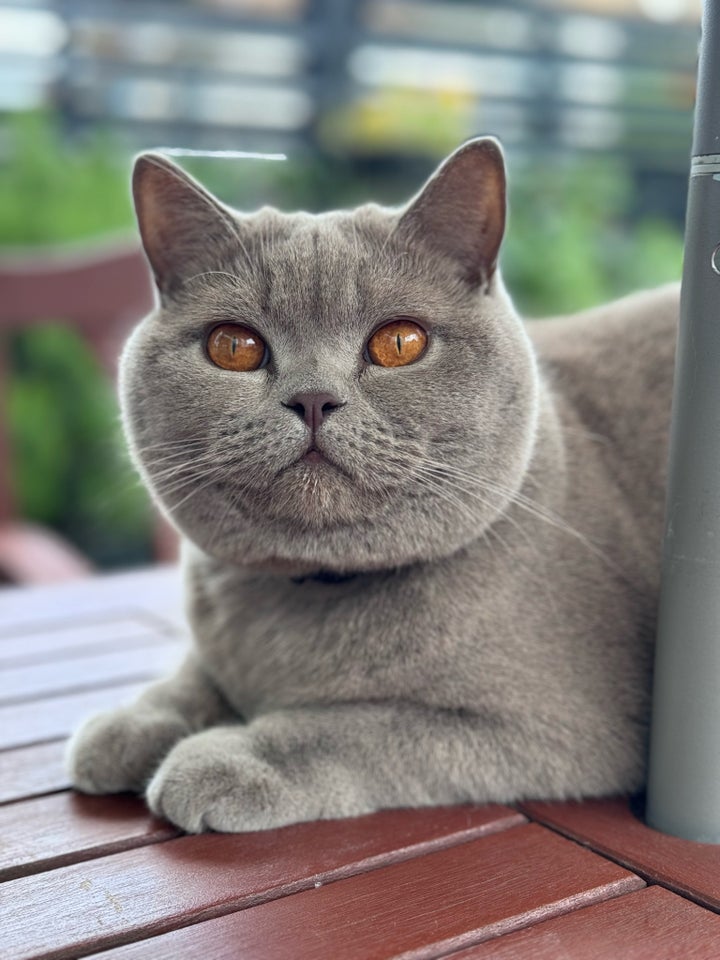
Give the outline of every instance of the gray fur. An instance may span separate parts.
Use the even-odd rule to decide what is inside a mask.
[[[396,806],[603,795],[639,789],[644,781],[651,659],[658,585],[665,461],[678,297],[675,286],[636,296],[577,316],[522,325],[494,266],[504,225],[503,164],[495,142],[481,139],[459,149],[404,212],[370,206],[321,216],[231,213],[165,159],[141,157],[135,179],[141,233],[161,292],[159,308],[138,326],[123,355],[121,391],[125,425],[134,459],[161,506],[180,531],[194,648],[177,676],[150,688],[135,706],[91,720],[72,740],[68,760],[76,787],[94,793],[144,789],[151,808],[187,830],[251,830]],[[271,364],[249,374],[216,369],[204,355],[204,335],[213,324],[228,318],[250,324],[271,344]],[[378,323],[397,315],[417,316],[430,330],[430,346],[421,361],[403,368],[372,367],[363,360],[363,346]],[[299,464],[308,428],[283,402],[301,389],[334,392],[346,403],[322,424],[317,438],[339,466]],[[339,583],[318,580],[318,570],[345,576]]]

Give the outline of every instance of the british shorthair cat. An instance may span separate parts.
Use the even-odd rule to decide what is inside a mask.
[[[159,292],[157,309],[136,328],[121,358],[122,413],[133,459],[162,509],[181,533],[192,644],[180,669],[127,707],[92,718],[70,741],[69,766],[75,787],[88,793],[144,792],[151,809],[190,832],[257,830],[310,819],[352,816],[387,807],[611,794],[637,790],[644,780],[678,288],[668,287],[570,317],[523,324],[503,286],[497,264],[506,218],[504,162],[497,141],[483,137],[460,146],[402,210],[369,205],[324,215],[234,212],[161,155],[141,155],[134,170],[134,193],[140,232]]]

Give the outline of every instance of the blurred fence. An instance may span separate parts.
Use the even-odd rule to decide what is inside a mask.
[[[495,132],[506,143],[527,151],[610,150],[649,170],[684,172],[691,119],[698,27],[694,19],[653,22],[631,3],[601,4],[595,13],[535,2],[418,2],[414,0],[200,0],[196,3],[125,0],[60,0],[31,3],[0,2],[1,106],[33,106],[47,92],[71,127],[108,120],[145,145],[148,130],[165,142],[195,146],[362,151],[437,151],[477,131]],[[644,1],[645,10],[672,10],[672,4]]]

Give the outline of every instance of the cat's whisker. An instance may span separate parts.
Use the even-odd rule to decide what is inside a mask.
[[[188,457],[188,451],[179,451],[175,454],[154,458],[145,458],[144,464],[154,478],[160,478],[173,472],[188,467],[196,469],[205,465],[213,465],[217,463],[218,459],[213,451],[207,451],[199,456]]]
[[[498,531],[497,527],[501,521],[508,518],[502,515],[496,522],[485,524],[481,536],[491,553],[494,547],[489,538],[494,537],[512,559],[515,566],[519,566],[528,571],[528,577],[539,583],[546,595],[549,606],[555,616],[558,615],[557,605],[550,586],[543,577],[537,578],[534,571],[518,556],[517,552]],[[450,502],[445,495],[447,492],[443,485],[435,482],[428,482],[428,478],[425,474],[420,482],[428,486],[435,494],[458,507],[457,498]],[[521,526],[515,522],[514,525],[540,560],[542,560],[542,555],[538,546]],[[541,564],[537,569],[543,569]]]
[[[499,514],[488,524],[488,529],[492,529],[497,536],[497,526],[503,523],[510,524],[536,556],[538,560],[542,560],[542,554],[538,544],[529,531],[515,518],[506,509]],[[478,500],[484,506],[496,513],[498,507],[482,496],[474,486],[469,489],[460,485],[458,480],[454,478],[453,487],[459,492]]]
[[[446,486],[425,475],[420,479],[421,485],[425,485],[435,493],[438,497],[451,505],[455,506],[470,523],[475,525],[482,524],[482,536],[492,533],[508,553],[512,553],[511,547],[494,527],[493,524],[488,524],[487,519],[474,513],[470,507],[457,497],[450,493]]]
[[[216,470],[205,476],[205,482],[193,487],[188,494],[177,501],[168,504],[171,510],[177,510],[195,495],[205,490],[214,484],[218,482],[222,475],[223,471]],[[169,496],[175,496],[185,488],[182,486],[174,489],[169,495],[167,491],[163,491],[161,495],[166,498]]]
[[[195,274],[187,278],[183,281],[185,285],[201,279],[213,277],[221,277],[226,278],[232,281],[234,287],[243,289],[246,279],[237,274],[233,274],[227,271],[217,270],[210,270]]]
[[[558,515],[533,499],[498,482],[488,478],[483,481],[486,488],[495,489],[498,493],[507,495],[513,503],[525,510],[530,514],[563,532],[578,539],[595,552],[600,553],[597,547],[583,534]]]
[[[575,434],[591,441],[608,446],[612,446],[613,441],[605,435],[587,429],[582,427],[574,427],[564,424],[561,431],[565,434]]]
[[[431,468],[448,477],[452,476],[467,483],[475,490],[493,493],[507,499],[537,519],[580,541],[588,550],[617,572],[622,573],[615,563],[595,544],[583,534],[545,506],[498,481],[487,478],[481,478],[448,464],[423,458],[422,465],[427,468]],[[505,517],[521,529],[517,522],[506,513]],[[416,468],[420,465],[415,463]]]
[[[182,459],[176,458],[162,458],[158,460],[151,460],[145,461],[144,466],[154,480],[159,481],[169,478],[177,474],[182,472],[188,468],[189,463],[186,459],[186,454],[182,454]],[[196,465],[192,460],[192,468]]]
[[[495,522],[487,523],[487,516],[480,516],[476,514],[461,500],[456,496],[452,495],[446,484],[442,483],[438,474],[422,471],[422,475],[417,477],[421,485],[425,486],[433,492],[436,496],[460,511],[462,516],[472,524],[477,525],[482,525],[480,536],[485,542],[488,548],[492,552],[494,548],[490,538],[494,538],[512,560],[515,565],[527,570],[530,578],[537,580],[536,573],[517,555],[517,551],[507,541],[497,528],[501,520],[512,519],[502,515]],[[515,520],[513,524],[529,545],[533,547],[536,556],[540,557],[540,551],[527,532]],[[548,586],[540,579],[554,612],[557,612],[554,599]],[[479,493],[475,498],[485,507],[492,506],[491,502],[484,499]],[[472,495],[471,491],[455,488],[466,494]]]
[[[624,575],[621,569],[601,548],[585,535],[552,511],[530,498],[517,491],[512,491],[496,481],[484,480],[486,486],[508,496],[511,502],[530,515],[580,542],[591,553],[600,559],[610,568],[619,575]]]
[[[163,495],[172,495],[177,489],[191,482],[203,479],[209,475],[207,471],[202,468],[205,466],[214,466],[211,464],[204,464],[197,466],[194,464],[185,464],[172,473],[165,476],[153,476],[153,481],[158,490],[161,490]],[[210,473],[219,472],[219,468],[215,467]]]
[[[482,517],[476,514],[472,511],[471,506],[465,503],[457,497],[443,485],[429,475],[423,475],[416,478],[421,484],[432,490],[442,499],[456,507],[465,518],[473,524],[482,523]]]
[[[145,445],[141,445],[136,448],[137,452],[143,455],[155,451],[159,451],[179,449],[185,449],[207,442],[205,438],[195,438],[197,439],[170,441],[167,441]]]
[[[497,506],[485,497],[476,489],[462,488],[456,479],[450,486],[459,493],[471,497],[476,500],[484,507],[493,513],[497,513]],[[515,518],[502,513],[491,521],[485,518],[486,525],[489,529],[496,522],[505,521],[510,523],[533,549],[537,552],[537,548],[529,534]],[[438,479],[442,478],[447,481],[448,476],[437,468],[431,467],[415,467],[426,475],[430,474]]]
[[[181,486],[188,482],[203,478],[206,474],[202,470],[202,466],[199,470],[192,466],[184,466],[172,472],[165,475],[151,475],[153,483],[158,490],[162,489],[163,495],[171,494],[175,487]]]
[[[199,453],[207,453],[211,452],[208,448],[208,442],[204,440],[204,442],[190,445],[186,444],[179,445],[175,448],[170,448],[154,450],[139,450],[148,462],[154,462],[158,459],[166,459],[172,457],[177,457],[185,455],[189,455],[195,458]]]
[[[431,465],[450,475],[457,477],[475,485],[482,485],[485,489],[490,489],[504,497],[511,499],[519,505],[524,506],[539,518],[570,532],[579,533],[558,515],[544,505],[514,489],[491,478],[478,476],[448,464],[437,461],[425,460],[426,464]]]
[[[196,484],[198,478],[194,476],[184,477],[182,482],[167,485],[155,484],[155,488],[159,496],[162,500],[166,500],[182,492]]]
[[[147,467],[154,468],[164,463],[177,464],[185,459],[189,456],[193,453],[184,448],[173,452],[169,452],[156,456],[143,456],[143,462]],[[212,452],[205,452],[201,459],[205,459],[209,456],[212,457]],[[197,463],[199,458],[193,455],[192,461]]]
[[[151,476],[156,485],[162,484],[166,489],[177,479],[184,480],[189,477],[203,477],[205,473],[204,467],[216,469],[220,467],[210,455],[200,460],[185,460],[181,463],[156,471],[150,471]]]

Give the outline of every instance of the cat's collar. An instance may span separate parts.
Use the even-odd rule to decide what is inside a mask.
[[[356,573],[343,574],[327,570],[320,570],[303,576],[291,577],[292,583],[301,584],[308,581],[331,585],[344,583],[356,578]]]

